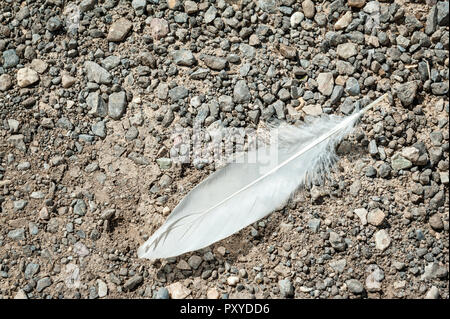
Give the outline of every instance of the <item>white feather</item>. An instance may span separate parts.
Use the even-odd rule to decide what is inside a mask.
[[[279,138],[277,159],[272,158],[270,153],[262,156],[258,151],[257,163],[231,163],[212,174],[185,196],[169,216],[166,221],[138,250],[138,257],[152,259],[173,257],[206,247],[237,232],[283,206],[295,190],[314,179],[322,176],[336,160],[335,147],[353,128],[359,117],[368,109],[379,103],[386,96],[384,95],[362,110],[346,117],[330,116],[322,116],[299,128],[283,124],[277,128]],[[246,159],[255,155],[251,151],[244,155]]]

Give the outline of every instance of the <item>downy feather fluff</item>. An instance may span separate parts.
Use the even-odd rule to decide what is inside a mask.
[[[138,249],[138,257],[152,259],[173,257],[206,247],[233,234],[284,206],[292,193],[300,187],[317,178],[323,177],[337,159],[334,146],[352,131],[356,122],[363,113],[381,101],[385,94],[365,108],[346,117],[330,116],[325,115],[314,119],[301,127],[281,124],[278,128],[278,152],[276,161],[270,161],[269,154],[258,152],[257,163],[231,163],[212,174],[188,193],[180,202],[169,216],[164,224]],[[246,159],[255,155],[256,150],[244,154]]]

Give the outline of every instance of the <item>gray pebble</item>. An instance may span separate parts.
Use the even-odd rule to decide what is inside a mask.
[[[294,296],[294,288],[292,283],[289,279],[279,280],[278,284],[280,291],[281,296],[284,298],[290,298]]]
[[[358,280],[354,279],[351,279],[346,281],[346,284],[350,292],[351,292],[355,294],[360,294],[364,291],[364,287]]]
[[[40,265],[35,263],[30,263],[26,266],[24,274],[26,279],[31,279],[34,275],[38,273],[40,269]]]
[[[169,299],[169,291],[164,287],[158,289],[155,295],[155,299]]]
[[[11,68],[17,66],[19,63],[19,58],[17,55],[15,50],[13,49],[8,49],[10,50],[5,50],[3,53],[3,67],[6,68]]]
[[[120,91],[122,92],[113,93],[109,96],[108,107],[108,114],[112,119],[117,120],[121,118],[125,112],[127,102],[126,99],[126,95],[124,91]]]
[[[242,80],[239,80],[236,84],[233,91],[233,98],[234,102],[239,103],[243,103],[247,102],[251,99],[251,95],[248,87],[246,81]]]
[[[8,233],[8,238],[15,240],[25,240],[25,232],[24,228],[18,228],[9,232]]]
[[[37,292],[41,292],[46,288],[52,285],[52,281],[50,277],[45,277],[37,281],[36,290]]]
[[[131,278],[124,283],[123,287],[125,291],[131,291],[137,288],[143,281],[143,277],[139,275],[135,275],[135,276]]]
[[[196,60],[191,51],[186,49],[181,49],[175,51],[171,54],[172,58],[177,65],[184,66],[191,66],[195,64]]]

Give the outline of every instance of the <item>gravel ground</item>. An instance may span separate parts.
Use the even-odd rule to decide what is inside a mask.
[[[173,0],[29,0],[23,1],[1,0],[0,11],[0,298],[417,298],[449,298],[449,142],[448,123],[449,101],[449,2],[432,0],[369,1],[363,0],[310,1],[278,0],[212,0],[200,2]],[[215,169],[215,165],[199,161],[180,165],[170,162],[171,134],[176,127],[192,128],[195,121],[207,127],[220,120],[227,127],[255,128],[278,119],[299,126],[306,118],[324,113],[346,115],[386,92],[390,103],[381,104],[363,118],[358,130],[338,147],[341,159],[325,183],[298,191],[286,207],[244,230],[203,250],[166,260],[151,261],[138,259],[135,250],[165,221],[165,217],[188,192]]]

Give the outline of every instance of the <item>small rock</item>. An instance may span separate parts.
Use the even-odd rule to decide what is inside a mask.
[[[176,10],[180,9],[180,8],[182,4],[181,0],[167,0],[167,2],[168,8],[172,10]]]
[[[338,56],[344,59],[347,59],[353,56],[357,55],[358,51],[357,49],[357,45],[353,43],[342,43],[344,44],[339,44],[337,47],[337,52]]]
[[[235,285],[239,282],[240,278],[237,276],[230,276],[227,278],[227,282],[229,286],[237,286]]]
[[[12,86],[12,77],[7,74],[4,74],[0,75],[0,91],[4,91],[9,90]]]
[[[361,94],[360,93],[360,86],[358,80],[353,77],[349,77],[346,82],[346,86],[345,89],[348,94],[353,96]]]
[[[76,78],[69,75],[65,73],[63,73],[61,77],[61,83],[63,88],[68,88],[72,86],[76,81]]]
[[[89,114],[90,114],[101,117],[105,117],[107,114],[107,106],[105,102],[101,96],[98,92],[90,92],[86,100],[86,104],[90,107]]]
[[[205,55],[203,58],[203,62],[210,68],[214,70],[222,70],[226,68],[228,61],[225,59],[214,56],[209,55]]]
[[[126,95],[124,91],[120,91],[122,92],[117,92],[113,93],[109,96],[108,107],[108,114],[112,119],[117,120],[121,118],[125,112],[126,106]]]
[[[304,0],[302,4],[303,12],[306,18],[312,19],[314,17],[315,13],[315,7],[314,3],[310,0]]]
[[[280,291],[281,296],[284,298],[290,298],[294,296],[294,288],[292,282],[288,279],[283,279],[285,280],[280,280],[278,283]]]
[[[334,83],[333,74],[329,72],[325,73],[320,73],[317,78],[318,88],[319,92],[326,96],[330,96],[331,95],[333,91]]]
[[[204,21],[207,25],[208,24],[212,22],[213,22],[216,17],[217,13],[217,10],[214,5],[210,5],[210,6],[206,12],[205,12],[204,17]]]
[[[168,95],[170,99],[174,102],[181,100],[185,98],[189,95],[189,90],[183,86],[177,86],[169,90]]]
[[[339,273],[343,273],[346,266],[347,265],[346,260],[347,259],[340,259],[338,260],[329,262],[329,266],[335,271]]]
[[[360,294],[364,291],[364,287],[358,280],[354,279],[350,279],[345,282],[350,292],[351,292],[355,294]]]
[[[387,231],[383,229],[378,231],[377,231],[374,236],[375,240],[376,248],[382,251],[383,251],[386,249],[390,246],[391,240]]]
[[[380,10],[380,3],[377,1],[369,1],[365,6],[363,10],[366,13],[371,14],[375,14],[379,12]]]
[[[366,282],[365,283],[367,291],[372,292],[376,292],[381,290],[381,283],[377,281],[374,279],[372,274],[371,274],[366,278]]]
[[[248,59],[254,59],[256,54],[256,49],[253,47],[247,44],[243,43],[241,43],[239,47],[239,49],[242,55]]]
[[[427,35],[431,35],[436,29],[437,23],[437,6],[433,6],[430,10],[426,21],[425,30],[424,30]]]
[[[258,5],[261,10],[267,13],[274,13],[276,12],[277,4],[275,0],[258,0]]]
[[[191,270],[191,268],[189,264],[183,259],[181,259],[176,266],[177,269],[184,270]]]
[[[82,243],[80,242],[76,242],[73,247],[73,250],[78,256],[83,257],[90,255],[88,254],[90,253],[88,248]]]
[[[366,209],[364,208],[357,208],[359,209],[355,209],[354,212],[360,219],[362,225],[367,225],[368,221],[367,220],[367,215],[368,213]]]
[[[155,297],[155,299],[169,299],[169,292],[167,288],[163,287],[157,290]]]
[[[102,138],[106,137],[106,126],[104,121],[100,121],[96,123],[94,123],[91,127],[91,129],[93,134]]]
[[[48,64],[44,61],[40,59],[33,59],[30,66],[31,68],[32,69],[39,73],[39,74],[43,74],[48,68]]]
[[[441,266],[437,263],[436,262],[432,262],[425,266],[424,271],[424,272],[421,277],[421,280],[427,280],[437,278],[446,278],[448,274],[448,272],[445,266]]]
[[[89,81],[98,83],[99,84],[107,84],[111,83],[112,79],[112,77],[110,73],[105,69],[96,63],[91,61],[86,61],[84,65],[85,68],[87,73],[87,77]]]
[[[56,16],[54,16],[47,20],[47,22],[46,27],[48,31],[53,32],[58,31],[62,26],[62,22],[60,18]]]
[[[151,20],[150,24],[151,32],[153,39],[158,40],[166,36],[169,32],[169,27],[168,23],[165,19],[155,18]]]
[[[384,274],[383,270],[373,263],[372,265],[369,265],[368,270],[370,273],[366,279],[366,283],[365,281],[367,291],[372,292],[380,291],[381,289],[381,282],[384,278]]]
[[[39,218],[42,220],[48,220],[50,217],[47,207],[43,207],[39,212]]]
[[[138,16],[143,15],[145,11],[146,5],[146,0],[133,0],[132,3],[131,2],[133,8]]]
[[[17,55],[15,50],[13,49],[8,49],[10,50],[5,50],[2,55],[3,55],[3,67],[6,68],[11,68],[17,66],[19,63],[19,58]]]
[[[30,169],[31,165],[29,162],[22,162],[17,165],[17,170],[22,171],[24,171]]]
[[[188,14],[192,14],[197,12],[198,11],[198,7],[197,3],[193,1],[188,0],[184,2],[184,8],[186,13]]]
[[[377,208],[378,209],[371,210],[367,215],[367,222],[372,225],[375,226],[379,226],[383,224],[385,217],[385,215],[381,209]]]
[[[123,41],[128,33],[131,29],[132,27],[132,23],[128,20],[124,18],[120,18],[120,19],[113,23],[110,28],[107,36],[107,40],[110,41],[115,42],[119,42]]]
[[[28,297],[24,290],[20,289],[19,290],[14,297],[14,299],[20,300],[23,299],[21,300],[25,299],[28,299]]]
[[[87,12],[93,9],[94,9],[95,6],[97,2],[97,0],[84,0],[80,2],[79,8],[81,12]]]
[[[25,229],[21,228],[16,228],[18,229],[11,230],[8,234],[8,238],[11,238],[13,240],[25,240]]]
[[[198,268],[202,262],[203,261],[202,258],[196,255],[192,255],[188,260],[188,263],[190,267],[191,267],[195,270],[198,269]]]
[[[109,220],[113,218],[115,214],[116,210],[114,209],[106,209],[105,212],[104,210],[100,216],[101,219],[104,220]]]
[[[25,270],[24,275],[25,273],[25,279],[32,279],[34,275],[35,275],[39,272],[40,268],[40,265],[35,263],[30,263],[26,266]]]
[[[355,180],[350,187],[349,191],[352,196],[356,196],[358,195],[360,190],[361,190],[362,185],[360,180]]]
[[[377,173],[376,169],[372,166],[370,166],[370,165],[366,167],[365,174],[367,177],[371,177],[372,178],[376,177]]]
[[[245,80],[239,80],[235,85],[233,92],[233,99],[235,103],[244,103],[250,101],[251,97],[251,95],[249,89]]]
[[[364,7],[365,3],[366,5],[366,0],[347,0],[348,6],[356,8],[360,8]]]
[[[161,100],[166,100],[168,97],[169,87],[167,83],[160,83],[156,89],[156,96]]]
[[[150,164],[150,162],[148,158],[136,152],[130,152],[127,157],[132,160],[135,164],[139,165],[143,165],[145,166]]]
[[[74,214],[80,216],[84,216],[86,213],[87,208],[86,204],[82,199],[78,199],[75,204],[73,210]]]
[[[279,48],[281,55],[288,59],[294,60],[297,56],[297,50],[295,47],[284,45],[286,44],[281,43]]]
[[[227,252],[226,248],[222,246],[221,246],[217,248],[217,252],[222,256],[225,256]]]
[[[432,228],[437,231],[440,231],[444,229],[444,225],[442,220],[438,213],[435,214],[429,218],[429,223]]]
[[[398,97],[404,106],[408,106],[411,105],[416,95],[416,93],[418,88],[417,83],[412,81],[399,85],[396,90],[397,94]]]
[[[436,4],[437,14],[437,24],[440,26],[447,26],[449,23],[449,2],[447,1],[440,1]]]
[[[428,291],[425,297],[425,299],[439,299],[440,295],[438,287],[432,286]]]
[[[156,160],[157,164],[159,165],[160,169],[164,170],[169,169],[172,165],[172,160],[169,158],[160,158]]]
[[[180,282],[175,282],[168,286],[167,288],[172,299],[185,299],[187,296],[191,294],[191,291],[187,288],[183,286]]]
[[[352,22],[353,19],[352,16],[352,11],[347,11],[335,24],[334,26],[336,31],[344,29]]]
[[[191,66],[195,64],[196,60],[194,56],[190,50],[185,49],[181,49],[172,52],[171,56],[175,64],[176,64],[180,66]]]
[[[402,170],[407,169],[412,167],[412,162],[407,159],[403,157],[400,153],[396,153],[391,159],[391,165],[393,169],[398,170]]]
[[[137,288],[143,281],[143,277],[139,275],[136,275],[129,279],[125,282],[123,287],[125,291],[131,291]]]
[[[389,177],[389,176],[391,172],[391,168],[389,164],[385,163],[384,163],[380,166],[379,171],[379,173],[380,177],[385,178]]]
[[[207,299],[219,299],[220,295],[216,288],[209,288],[207,291]]]
[[[108,293],[108,289],[107,284],[103,281],[99,279],[97,280],[98,290],[98,297],[101,298],[106,297]]]
[[[119,65],[121,61],[120,57],[112,55],[111,55],[104,59],[103,59],[101,63],[104,68],[109,71],[113,69]]]
[[[322,114],[323,112],[322,108],[320,105],[316,105],[308,104],[303,107],[302,110],[304,112],[308,115],[313,116],[318,116]]]
[[[38,82],[39,81],[39,77],[37,72],[29,68],[24,68],[20,69],[17,73],[17,81],[19,86],[23,88],[34,84]]]
[[[52,283],[52,281],[50,277],[45,277],[37,281],[37,283],[36,288],[37,292],[42,292],[45,288],[49,287]]]
[[[449,172],[441,172],[439,173],[440,175],[440,179],[441,183],[445,185],[449,184]]]
[[[349,97],[344,100],[345,101],[341,104],[340,109],[340,110],[343,114],[348,115],[353,111],[355,107],[355,103],[353,99]]]
[[[296,28],[304,19],[304,14],[301,12],[296,12],[291,16],[290,21],[291,27]]]
[[[420,154],[419,150],[417,148],[413,147],[406,147],[402,149],[402,156],[413,163],[415,163],[418,161]]]
[[[369,153],[370,155],[375,156],[377,153],[378,155],[378,148],[375,140],[371,140],[369,143],[368,147]]]
[[[435,95],[445,95],[448,93],[449,89],[449,85],[448,81],[446,82],[442,82],[432,83],[431,86],[432,93]]]
[[[312,232],[317,233],[319,229],[321,221],[319,220],[321,219],[313,218],[308,222],[308,227],[310,228]]]
[[[346,248],[346,244],[344,240],[343,240],[341,236],[335,232],[331,231],[329,235],[329,241],[331,245],[335,250],[340,251],[344,251]]]

